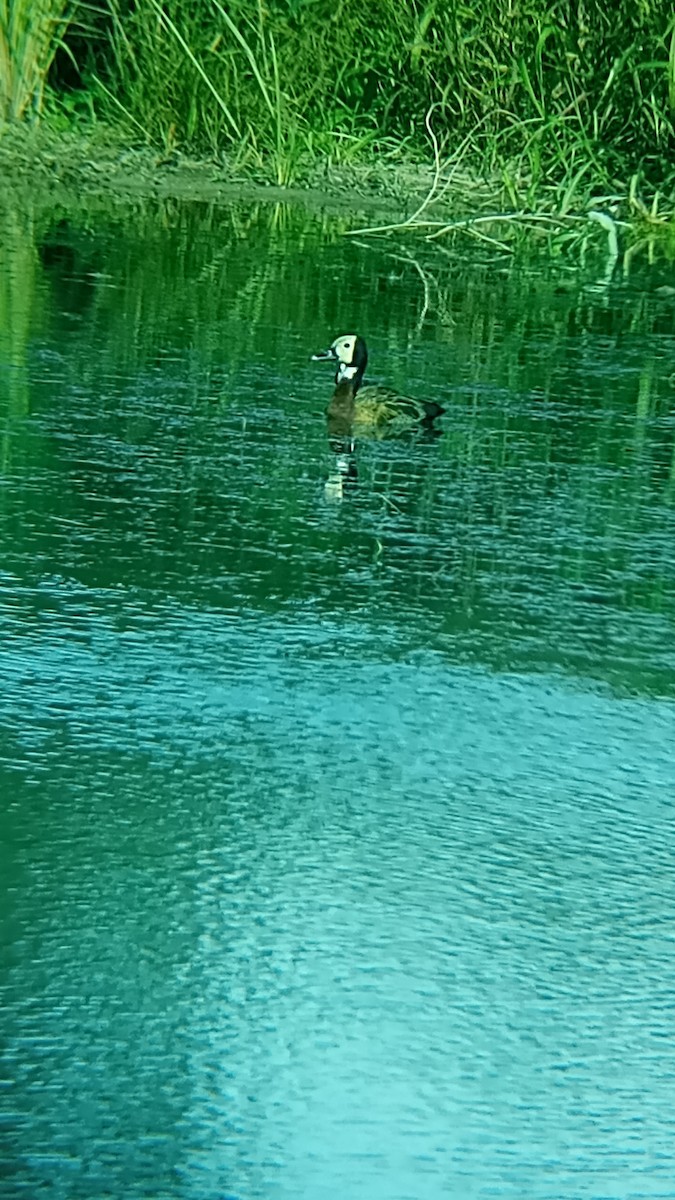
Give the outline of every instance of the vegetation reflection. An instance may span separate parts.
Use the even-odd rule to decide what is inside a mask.
[[[673,692],[665,628],[675,615],[672,586],[675,476],[669,351],[673,296],[648,274],[604,280],[600,268],[562,274],[533,262],[431,256],[424,261],[339,239],[342,223],[313,212],[260,205],[186,207],[173,202],[20,216],[11,206],[2,215],[5,290],[2,295],[5,500],[44,514],[21,534],[3,517],[2,541],[7,567],[26,580],[50,571],[85,589],[133,589],[137,594],[230,611],[280,612],[303,603],[335,619],[354,618],[377,637],[389,627],[410,646],[505,669],[564,669],[602,676],[623,687]],[[309,353],[346,325],[367,331],[378,368],[393,387],[444,406],[439,438],[358,439],[343,471],[328,443],[324,413],[331,387],[310,367]]]

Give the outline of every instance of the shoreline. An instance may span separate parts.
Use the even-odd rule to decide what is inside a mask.
[[[550,253],[584,254],[593,246],[614,264],[643,251],[672,260],[675,256],[675,223],[657,211],[648,211],[636,194],[601,196],[577,210],[560,201],[554,189],[542,190],[540,208],[517,206],[506,198],[501,180],[480,178],[450,161],[442,165],[403,159],[374,158],[339,168],[327,162],[309,167],[301,181],[289,186],[267,181],[260,172],[236,172],[225,162],[191,157],[174,150],[169,155],[130,143],[113,128],[100,125],[57,132],[48,126],[17,125],[0,128],[0,175],[6,196],[29,193],[44,207],[76,207],[84,202],[129,203],[146,200],[213,203],[219,206],[238,203],[298,205],[311,212],[354,218],[356,233],[383,235],[394,232],[417,241],[447,246],[453,235],[465,233],[500,252],[513,253],[519,243],[547,245]]]
[[[260,172],[236,172],[227,165],[174,152],[164,155],[150,148],[141,148],[121,139],[114,131],[101,128],[61,133],[44,128],[19,126],[0,129],[0,174],[6,187],[81,193],[104,193],[122,198],[175,198],[180,200],[225,203],[240,200],[299,203],[311,208],[326,208],[336,212],[363,211],[394,221],[405,221],[419,208],[432,189],[435,175],[434,165],[405,160],[394,162],[373,160],[339,168],[328,163],[308,170],[301,181],[287,186],[264,179]],[[443,217],[462,216],[499,202],[498,190],[464,172],[458,175],[441,199],[433,199],[434,212]]]

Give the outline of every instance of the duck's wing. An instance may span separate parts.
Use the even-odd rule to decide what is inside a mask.
[[[400,394],[389,388],[374,387],[363,390],[364,401],[379,405],[381,412],[381,419],[390,420],[403,417],[415,421],[431,421],[445,412],[444,408],[435,402],[408,397]]]

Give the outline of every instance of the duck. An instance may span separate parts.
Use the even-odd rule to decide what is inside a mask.
[[[418,426],[431,429],[433,422],[446,410],[437,403],[401,395],[391,388],[375,385],[361,387],[368,361],[368,352],[364,338],[356,334],[345,334],[335,338],[329,349],[312,355],[312,361],[332,361],[337,363],[334,392],[326,411],[330,430],[335,434],[346,434],[354,427],[384,432],[402,432]]]

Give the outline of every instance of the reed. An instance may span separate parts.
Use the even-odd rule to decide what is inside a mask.
[[[255,0],[198,0],[188,7],[175,0],[111,0],[110,54],[104,55],[101,74],[154,141],[228,155],[236,166],[272,167],[278,182],[290,182],[313,160],[336,161],[393,144],[420,158],[430,150],[424,116],[434,106],[437,137],[447,154],[465,140],[474,169],[500,173],[513,196],[523,203],[531,192],[553,182],[569,193],[640,174],[657,186],[670,176],[675,137],[675,18],[670,0],[621,0],[610,6],[600,0],[522,0],[515,11],[509,0],[480,0],[459,7],[451,0],[317,0],[311,4]]]
[[[0,0],[0,123],[20,120],[28,116],[38,117],[42,110],[47,77],[56,52],[63,43],[64,35],[74,14],[72,0]]]
[[[675,15],[670,0],[518,0],[468,0],[460,6],[453,0],[199,0],[106,0],[94,39],[80,38],[75,49],[85,84],[93,90],[99,113],[167,152],[178,149],[226,160],[233,169],[289,183],[323,166],[387,154],[428,161],[433,148],[425,116],[431,110],[440,159],[453,163],[459,154],[475,175],[499,179],[514,207],[527,207],[553,188],[565,210],[577,207],[598,192],[626,194],[632,177],[650,196],[658,188],[663,206],[672,208],[675,150]],[[41,66],[19,102],[4,100],[16,116],[39,103],[54,41],[63,36],[67,0],[52,0],[51,51],[32,55]],[[18,0],[26,28],[38,29],[47,0]],[[10,77],[16,54],[8,49],[9,0],[0,0],[4,15],[3,80]]]

